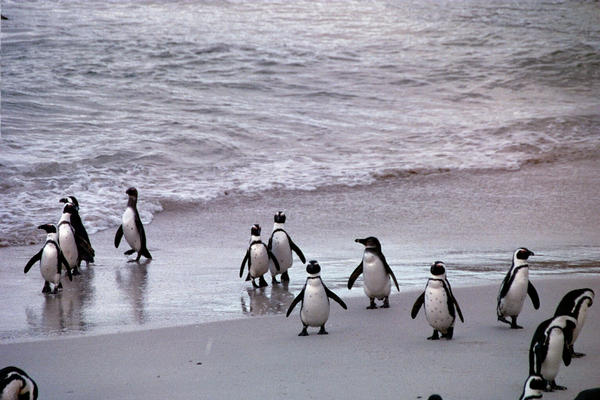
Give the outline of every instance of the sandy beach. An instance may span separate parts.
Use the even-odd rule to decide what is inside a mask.
[[[494,305],[497,286],[457,287],[454,291],[465,316],[465,324],[457,323],[454,340],[426,341],[431,332],[422,313],[415,321],[410,319],[410,309],[419,291],[405,291],[391,298],[391,309],[365,310],[366,298],[350,298],[347,312],[334,304],[328,325],[329,336],[317,335],[312,329],[310,337],[297,337],[301,327],[297,311],[288,318],[280,315],[126,333],[0,345],[3,363],[21,365],[39,382],[41,399],[150,399],[173,398],[221,399],[230,398],[262,399],[269,398],[310,399],[333,398],[426,399],[431,393],[440,393],[445,400],[494,399],[517,399],[528,371],[527,351],[531,337],[538,323],[550,316],[565,291],[586,286],[600,291],[600,278],[596,275],[582,275],[536,281],[542,307],[537,311],[527,302],[519,320],[525,329],[514,331],[495,321]],[[564,392],[546,393],[543,398],[558,400],[573,399],[579,391],[600,384],[600,374],[596,366],[600,364],[600,313],[597,306],[592,308],[585,327],[576,344],[576,349],[588,356],[574,360],[569,367],[561,367],[556,381],[570,388]]]

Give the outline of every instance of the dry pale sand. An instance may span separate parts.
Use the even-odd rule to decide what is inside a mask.
[[[279,398],[302,399],[360,399],[425,399],[432,393],[440,393],[445,400],[474,399],[517,399],[528,371],[527,351],[532,334],[539,323],[553,314],[554,308],[564,293],[574,288],[589,287],[600,292],[600,276],[593,273],[535,281],[541,300],[542,307],[535,312],[528,300],[519,321],[526,329],[514,331],[495,321],[495,298],[498,286],[454,287],[455,293],[467,321],[457,324],[454,340],[433,342],[425,339],[432,333],[422,313],[413,321],[408,313],[419,292],[405,291],[392,297],[390,309],[366,310],[367,298],[350,298],[347,312],[334,303],[328,325],[329,336],[317,335],[314,329],[309,337],[297,337],[301,327],[297,310],[287,319],[280,315],[109,335],[64,338],[33,342],[0,345],[2,364],[24,367],[39,384],[42,399],[163,399],[185,398],[206,399],[260,399]],[[574,360],[570,367],[561,367],[557,381],[569,388],[566,392],[546,393],[543,398],[556,400],[573,399],[580,390],[600,385],[600,307],[594,306],[575,348],[588,356]]]

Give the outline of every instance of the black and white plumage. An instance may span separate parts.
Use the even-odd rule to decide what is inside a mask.
[[[585,390],[580,392],[574,400],[596,400],[600,399],[600,387],[596,388],[594,388]]]
[[[142,255],[148,259],[153,259],[147,247],[145,231],[137,209],[138,192],[135,187],[130,187],[125,192],[128,196],[128,203],[125,211],[122,216],[122,223],[117,230],[114,241],[115,248],[118,248],[123,235],[131,248],[131,249],[123,253],[126,255],[130,255],[137,252],[137,256],[134,262],[139,262]]]
[[[585,323],[589,307],[592,306],[595,293],[592,289],[587,288],[583,288],[570,291],[564,296],[558,305],[554,315],[556,316],[563,315],[568,315],[573,317],[576,319],[577,323],[573,333],[571,342],[568,344],[572,357],[577,358],[582,357],[586,354],[574,352],[574,343],[578,337]]]
[[[300,318],[304,327],[298,336],[304,336],[308,335],[307,327],[320,327],[318,334],[328,334],[324,327],[329,317],[330,309],[329,297],[340,304],[342,308],[347,309],[346,304],[333,292],[326,287],[320,276],[320,266],[314,259],[307,264],[306,270],[308,275],[305,285],[302,290],[294,299],[287,310],[286,317],[288,317],[299,302],[301,302]]]
[[[92,254],[93,250],[87,241],[77,233],[73,224],[73,219],[80,221],[76,206],[68,202],[63,208],[63,212],[57,226],[58,242],[62,250],[64,255],[73,271],[73,275],[79,275],[79,267],[82,260],[93,258]]]
[[[565,390],[566,387],[557,385],[555,379],[558,373],[561,361],[567,366],[571,364],[571,353],[569,349],[568,344],[571,340],[576,324],[576,319],[570,316],[561,315],[556,317],[551,318],[541,323],[537,328],[534,334],[530,345],[529,354],[529,374],[541,376],[544,379],[546,391],[561,390]]]
[[[37,227],[47,232],[47,236],[44,245],[27,263],[24,269],[24,273],[27,273],[36,262],[39,261],[41,274],[45,281],[42,293],[52,293],[56,294],[62,287],[61,281],[62,271],[62,266],[66,267],[68,278],[72,280],[71,268],[68,262],[62,252],[57,239],[56,226],[48,224]],[[52,290],[51,284],[55,286]]]
[[[251,228],[251,233],[250,244],[241,263],[240,272],[240,278],[242,277],[246,262],[248,265],[248,273],[245,281],[251,281],[254,288],[269,286],[265,280],[264,275],[269,271],[269,262],[272,261],[278,271],[280,268],[279,264],[276,258],[271,252],[266,244],[262,242],[260,237],[261,233],[261,226],[255,223]],[[256,278],[260,278],[258,286],[255,281]]]
[[[85,246],[87,251],[79,251],[80,260],[87,261],[85,262],[89,264],[94,262],[95,251],[91,245],[88,233],[84,226],[79,213],[79,205],[78,201],[75,196],[69,196],[60,199],[59,202],[68,204],[72,204],[75,208],[74,212],[71,213],[70,222],[76,234],[83,243],[78,244],[80,247]]]
[[[292,240],[290,236],[284,228],[286,216],[281,210],[278,213],[274,215],[274,224],[272,233],[267,246],[277,260],[280,267],[278,271],[274,263],[271,261],[269,265],[269,269],[271,273],[273,284],[278,283],[276,275],[281,274],[281,280],[284,282],[289,282],[289,276],[287,270],[293,265],[293,258],[292,251],[295,252],[303,264],[306,262],[305,257],[301,250]]]
[[[26,372],[19,368],[13,366],[9,366],[0,370],[0,400],[36,400],[38,397],[38,387],[36,383]]]
[[[524,303],[525,298],[528,294],[532,301],[534,307],[536,310],[540,307],[539,297],[535,288],[529,280],[528,258],[534,255],[533,252],[524,247],[516,250],[513,255],[512,265],[501,285],[497,299],[497,316],[499,321],[509,324],[513,330],[523,328],[517,324],[517,318],[521,311]],[[505,317],[512,317],[510,323]]]
[[[452,292],[451,286],[446,277],[444,263],[440,261],[436,261],[430,268],[431,276],[428,280],[424,292],[418,297],[413,306],[411,313],[411,317],[415,319],[421,307],[425,305],[425,313],[427,321],[434,330],[433,335],[427,339],[431,340],[438,340],[440,332],[443,338],[450,340],[453,336],[454,326],[457,311],[461,321],[464,322],[462,312],[455,297]]]
[[[542,393],[545,388],[545,382],[543,378],[537,375],[533,375],[528,377],[525,383],[519,400],[527,400],[540,399],[543,397],[543,393]]]
[[[398,292],[399,288],[396,278],[385,257],[382,252],[379,240],[373,236],[362,239],[356,239],[355,242],[363,244],[365,248],[361,262],[352,273],[348,281],[347,288],[351,289],[357,278],[362,274],[364,282],[363,288],[365,293],[370,298],[370,304],[366,309],[377,309],[375,299],[383,300],[382,308],[389,308],[389,296],[391,292],[391,283],[390,278],[393,280]]]

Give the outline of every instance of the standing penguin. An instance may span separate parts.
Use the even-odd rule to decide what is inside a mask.
[[[277,274],[281,273],[281,280],[288,283],[290,279],[287,270],[291,267],[293,262],[292,255],[292,251],[294,251],[300,259],[303,264],[306,262],[305,256],[297,245],[292,240],[288,233],[283,229],[286,218],[286,215],[280,210],[274,217],[274,224],[272,233],[268,243],[268,247],[278,261],[280,269],[276,269],[274,263],[270,262],[269,267],[271,274],[273,284],[278,283],[276,276]]]
[[[390,276],[392,278],[397,289],[399,292],[399,287],[395,276],[381,250],[381,245],[378,239],[374,237],[368,237],[363,239],[356,239],[355,242],[363,244],[365,248],[361,262],[352,273],[348,281],[347,288],[351,289],[358,276],[364,273],[364,288],[365,294],[370,298],[370,304],[366,309],[376,309],[375,299],[383,300],[382,308],[389,308],[389,297],[391,290]]]
[[[574,350],[574,343],[579,335],[584,325],[589,307],[592,307],[594,296],[594,290],[587,288],[586,288],[569,291],[562,299],[557,307],[554,316],[566,315],[574,317],[576,319],[577,323],[572,336],[572,340],[568,344],[569,350],[573,358],[579,358],[586,355],[582,353],[576,353]]]
[[[268,272],[269,266],[269,261],[272,260],[277,270],[281,270],[279,264],[275,256],[271,252],[266,244],[262,242],[260,237],[261,233],[261,229],[260,225],[256,224],[251,227],[251,233],[250,244],[246,252],[240,267],[240,279],[243,275],[243,272],[246,262],[248,262],[248,273],[246,281],[252,280],[252,284],[255,288],[268,286],[263,275]],[[255,278],[259,277],[259,285],[256,285]]]
[[[308,336],[307,327],[320,327],[318,334],[328,334],[324,328],[329,316],[330,310],[329,297],[340,304],[342,308],[347,309],[346,304],[334,293],[325,286],[320,276],[320,267],[316,260],[311,260],[306,268],[308,275],[306,282],[302,290],[291,303],[285,316],[288,317],[298,302],[302,302],[301,306],[300,317],[304,328],[298,336]]]
[[[523,329],[517,323],[517,318],[521,311],[524,303],[525,297],[529,295],[536,310],[540,307],[540,301],[536,290],[529,280],[528,258],[534,255],[533,252],[524,247],[518,249],[514,252],[512,265],[501,285],[497,299],[497,314],[498,320],[511,325],[511,329]],[[509,322],[506,317],[511,316],[512,322]]]
[[[71,268],[68,262],[64,256],[57,241],[57,231],[55,226],[51,224],[45,224],[37,227],[47,232],[46,242],[40,251],[29,260],[24,269],[24,273],[27,273],[36,262],[40,260],[40,268],[41,274],[45,281],[42,293],[52,293],[56,294],[62,288],[61,279],[62,265],[65,266],[69,280],[72,280]],[[54,284],[54,290],[51,289],[50,283]]]
[[[139,262],[142,255],[149,259],[153,259],[147,248],[146,238],[144,228],[137,209],[137,205],[138,193],[136,187],[130,187],[125,192],[128,196],[128,202],[127,207],[122,216],[122,223],[117,230],[114,241],[115,248],[118,248],[122,237],[124,236],[131,249],[124,252],[125,255],[130,255],[136,252],[138,253],[135,262]]]
[[[542,392],[545,388],[545,383],[543,378],[537,375],[533,375],[528,377],[524,385],[523,391],[518,400],[526,400],[541,399],[543,396]]]
[[[75,212],[71,213],[70,222],[76,234],[80,239],[86,243],[88,248],[88,252],[80,252],[80,258],[88,264],[94,262],[95,252],[91,245],[91,240],[90,242],[89,236],[82,222],[81,218],[79,214],[79,205],[78,201],[75,196],[68,196],[59,200],[59,202],[68,204],[72,204],[75,208]]]
[[[92,257],[91,253],[93,252],[88,242],[78,235],[72,223],[72,216],[77,215],[76,219],[79,218],[75,204],[67,203],[64,207],[61,217],[58,223],[58,242],[64,255],[73,271],[73,275],[80,275],[79,266],[82,259],[90,258]]]
[[[452,339],[453,335],[453,327],[457,311],[461,322],[465,322],[460,308],[452,292],[451,287],[446,277],[444,263],[440,261],[436,261],[430,268],[431,276],[428,280],[424,292],[418,297],[413,306],[411,313],[412,319],[415,319],[422,305],[425,304],[425,313],[427,321],[434,330],[433,335],[427,340],[439,340],[439,332],[443,333],[441,338]]]
[[[536,330],[532,339],[529,351],[529,371],[530,375],[539,375],[545,380],[545,391],[562,390],[566,390],[566,387],[557,385],[555,380],[562,360],[566,366],[570,365],[571,359],[571,354],[568,345],[571,341],[574,330],[576,326],[577,320],[570,316],[561,315],[561,316],[551,318],[541,323]]]
[[[9,366],[0,370],[0,400],[36,400],[38,397],[38,387],[36,383],[26,372],[19,368],[13,366]]]

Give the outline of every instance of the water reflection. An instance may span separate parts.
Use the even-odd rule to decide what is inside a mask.
[[[121,292],[130,303],[134,319],[138,324],[142,324],[146,322],[147,318],[145,307],[148,282],[148,271],[147,266],[151,260],[144,260],[134,264],[127,264],[122,268],[116,269],[116,283]]]
[[[287,285],[276,285],[269,288],[262,288],[258,289],[250,288],[246,288],[246,294],[241,296],[241,304],[242,312],[246,315],[256,316],[257,315],[278,314],[285,313],[294,296],[288,289]]]

